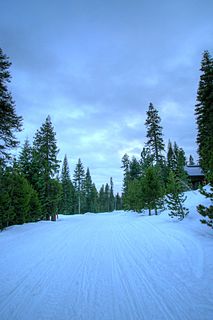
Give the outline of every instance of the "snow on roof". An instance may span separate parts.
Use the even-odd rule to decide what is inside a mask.
[[[188,175],[191,176],[204,176],[204,174],[200,166],[185,166],[185,168],[184,168]]]

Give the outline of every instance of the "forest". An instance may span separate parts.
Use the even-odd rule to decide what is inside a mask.
[[[170,210],[171,217],[177,216],[181,221],[187,214],[189,210],[184,206],[185,198],[183,192],[190,189],[190,183],[184,168],[187,164],[194,165],[194,160],[191,155],[187,158],[183,149],[176,142],[169,141],[166,149],[163,137],[163,130],[159,113],[156,107],[151,102],[147,109],[145,125],[147,132],[146,136],[147,141],[142,150],[140,159],[130,158],[126,153],[121,160],[123,172],[123,186],[122,195],[114,194],[113,177],[98,190],[92,180],[89,168],[85,169],[80,158],[76,165],[72,179],[66,154],[61,167],[58,158],[58,148],[55,131],[49,115],[35,134],[31,145],[28,139],[24,142],[18,155],[14,157],[13,152],[20,144],[15,134],[23,129],[23,118],[16,114],[15,103],[8,88],[11,77],[9,69],[12,64],[6,54],[0,48],[0,191],[0,229],[16,224],[20,224],[42,220],[56,220],[58,214],[71,214],[91,212],[108,212],[116,210],[132,210],[140,212],[147,208],[150,216],[153,211],[156,215],[167,206]],[[204,51],[201,63],[201,73],[197,93],[197,103],[194,111],[197,124],[197,138],[199,163],[204,172],[207,183],[213,186],[213,59],[208,51]],[[212,227],[213,211],[213,205],[207,208],[200,205],[197,210],[205,218],[201,221]],[[213,193],[208,193],[202,188],[203,194],[213,200]]]

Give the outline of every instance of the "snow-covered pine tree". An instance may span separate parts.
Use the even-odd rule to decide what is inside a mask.
[[[73,178],[75,191],[77,196],[77,209],[79,214],[80,214],[82,210],[81,206],[84,199],[83,198],[83,190],[85,175],[85,171],[82,163],[80,158],[79,158],[75,168]]]
[[[173,217],[177,217],[180,220],[184,219],[184,217],[188,214],[189,210],[188,209],[184,207],[184,203],[187,197],[184,194],[181,190],[182,190],[182,185],[181,185],[179,180],[175,175],[175,174],[171,169],[169,175],[168,179],[167,190],[168,193],[166,197],[166,201],[168,208],[170,211],[169,216]]]
[[[9,58],[4,54],[0,47],[0,166],[10,157],[10,149],[16,147],[19,142],[15,136],[15,132],[20,132],[22,129],[22,117],[17,116],[15,109],[15,104],[9,91],[7,85],[10,81],[11,77],[8,70],[11,65],[11,62],[9,62]]]

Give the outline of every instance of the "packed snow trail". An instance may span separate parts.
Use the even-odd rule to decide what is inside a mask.
[[[213,272],[212,249],[213,239],[210,233],[205,236],[201,223],[197,229],[195,223],[176,223],[170,220],[163,214],[158,217],[146,217],[131,213],[120,212],[108,214],[89,214],[67,217],[61,216],[58,222],[42,222],[11,227],[0,234],[0,320],[128,320],[208,320],[213,319],[212,288]]]

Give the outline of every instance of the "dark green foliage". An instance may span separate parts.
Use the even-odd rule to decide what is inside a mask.
[[[195,112],[197,123],[198,131],[197,136],[198,150],[200,161],[201,166],[204,171],[205,175],[211,186],[211,192],[207,193],[204,189],[200,192],[213,201],[213,194],[212,190],[213,182],[213,60],[209,52],[205,50],[201,64],[201,73],[200,80],[197,95],[197,104],[195,108]],[[197,208],[200,214],[209,220],[204,219],[200,221],[212,227],[213,225],[212,221],[213,217],[213,206],[211,205],[207,208],[200,204]]]
[[[78,162],[74,171],[74,176],[73,176],[75,192],[76,192],[77,198],[76,208],[79,214],[82,212],[83,203],[82,203],[84,199],[83,196],[84,191],[83,189],[84,185],[85,173],[83,165],[80,158],[79,160],[78,158]]]
[[[142,150],[141,154],[140,165],[140,170],[142,175],[143,175],[148,167],[152,166],[154,161],[154,157],[151,153],[150,149],[146,147],[145,146]]]
[[[93,185],[91,177],[89,168],[87,168],[86,174],[85,176],[84,183],[83,187],[85,200],[84,201],[84,207],[85,205],[84,211],[87,212],[91,212],[92,210],[92,193]]]
[[[149,215],[151,215],[151,210],[154,209],[155,213],[156,214],[157,214],[157,210],[162,207],[162,199],[164,194],[164,190],[162,186],[161,174],[160,167],[158,166],[151,166],[149,167],[148,167],[141,179],[140,184],[141,182],[141,199],[142,209],[148,209],[149,211]]]
[[[197,93],[197,103],[195,108],[195,112],[197,123],[198,130],[197,137],[198,148],[198,152],[200,159],[200,164],[204,172],[207,176],[211,173],[213,166],[213,60],[209,52],[205,50],[201,64],[201,73],[199,85]]]
[[[110,200],[110,190],[109,185],[110,184],[106,183],[104,191],[105,206],[105,210],[103,211],[109,212]]]
[[[140,164],[134,156],[133,155],[132,159],[129,164],[129,180],[139,179],[138,178],[140,177],[141,173],[141,166]]]
[[[74,213],[74,201],[75,197],[74,193],[75,193],[74,187],[70,178],[69,167],[66,155],[65,155],[62,167],[61,178],[61,189],[60,210],[59,210],[61,214],[70,214]]]
[[[110,188],[109,203],[109,210],[110,212],[114,210],[115,208],[115,200],[113,188],[113,180],[111,176],[110,181]]]
[[[18,145],[18,141],[15,136],[15,133],[21,131],[22,123],[22,118],[16,115],[15,104],[9,91],[7,85],[10,81],[11,77],[8,70],[11,65],[7,56],[3,52],[0,47],[0,165],[4,163],[10,156],[10,148],[14,148]]]
[[[94,212],[95,213],[99,211],[98,198],[98,192],[94,183],[92,184],[91,195],[91,212]]]
[[[23,146],[19,156],[18,164],[20,169],[20,171],[27,180],[31,183],[33,183],[33,164],[32,166],[33,158],[33,151],[32,147],[31,147],[28,139],[26,139]]]
[[[115,210],[122,210],[123,209],[122,202],[122,198],[119,194],[118,192],[115,197]]]
[[[129,183],[128,187],[128,191],[126,195],[125,210],[133,210],[137,212],[140,212],[144,207],[143,197],[142,190],[141,178],[139,179],[131,180]]]
[[[204,219],[202,219],[201,222],[208,225],[209,226],[213,228],[213,205],[211,205],[208,207],[202,206],[204,205],[199,205],[197,208],[198,212],[204,217],[206,218]],[[210,192],[207,192],[203,187],[200,191],[202,195],[203,194],[206,197],[210,199],[213,204],[213,188],[212,186]]]
[[[177,217],[180,220],[184,219],[184,217],[188,214],[189,210],[183,205],[187,197],[186,197],[182,191],[182,186],[177,176],[175,176],[175,173],[171,170],[169,174],[167,189],[168,194],[166,197],[166,201],[168,208],[170,211],[169,216],[173,217]]]
[[[186,158],[184,150],[178,146],[176,142],[175,141],[173,147],[172,144],[169,140],[167,155],[167,160],[168,176],[170,171],[173,171],[176,177],[179,181],[179,185],[182,186],[182,191],[185,191],[189,189],[189,183],[187,174],[184,169],[184,168],[186,164]]]
[[[31,187],[29,203],[29,222],[33,222],[38,221],[41,219],[42,213],[41,208],[41,204],[39,200],[38,193]]]
[[[33,144],[33,158],[32,163],[34,171],[33,186],[36,190],[38,192],[42,207],[42,212],[44,216],[49,221],[50,215],[54,221],[55,216],[58,205],[56,204],[59,199],[58,197],[57,190],[59,190],[58,182],[53,179],[58,172],[59,166],[59,162],[57,159],[58,150],[57,148],[55,134],[50,117],[51,116],[47,116],[45,123],[41,127],[36,133]]]
[[[107,211],[106,208],[107,204],[106,206],[106,199],[105,194],[104,185],[102,185],[99,191],[99,212],[103,212]]]
[[[127,189],[128,185],[129,178],[130,164],[129,156],[126,154],[125,153],[122,159],[122,164],[121,168],[123,168],[124,173],[123,188],[123,192],[125,193]]]
[[[149,108],[147,112],[147,118],[145,124],[147,128],[147,135],[146,135],[148,139],[146,144],[147,146],[150,150],[153,156],[156,163],[160,164],[160,163],[162,159],[163,158],[162,153],[164,150],[164,144],[162,136],[162,128],[160,125],[161,120],[158,114],[157,108],[156,110],[151,102]]]

